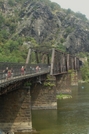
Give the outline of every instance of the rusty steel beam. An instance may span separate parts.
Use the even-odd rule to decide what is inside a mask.
[[[76,70],[76,57],[74,57],[74,64],[73,62],[74,66],[74,70]]]
[[[79,58],[76,58],[76,64],[77,64],[76,68],[78,71],[80,67],[79,66]]]
[[[47,62],[48,66],[50,63],[50,59],[48,53],[47,55]]]
[[[39,62],[39,60],[37,51],[35,51],[36,61],[38,64]]]
[[[55,52],[55,48],[52,48],[52,55],[51,64],[51,68],[50,75],[53,75],[54,66],[54,62]]]
[[[69,69],[69,54],[67,54],[67,72]]]
[[[30,59],[31,52],[31,48],[30,50],[29,48],[28,53],[26,61],[26,64],[28,64]]]

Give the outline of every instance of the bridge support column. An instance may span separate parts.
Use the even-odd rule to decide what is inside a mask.
[[[57,75],[56,78],[56,86],[57,94],[64,93],[71,93],[71,75],[69,74],[60,74],[62,75]]]
[[[19,132],[17,131],[22,132],[30,132],[32,129],[31,113],[30,98],[30,90],[24,89],[18,89],[20,90],[16,90],[7,94],[1,96],[0,99],[0,130],[4,131],[5,132]]]
[[[38,84],[36,85],[35,85],[31,91],[31,98],[32,108],[33,110],[44,109],[57,109],[57,105],[56,94],[56,86],[52,87],[49,86],[45,87],[44,84]]]
[[[78,81],[80,78],[79,79],[80,73],[79,71],[73,71],[71,74],[71,85],[73,86],[77,86],[78,85]]]

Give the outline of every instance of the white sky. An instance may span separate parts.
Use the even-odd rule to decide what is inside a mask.
[[[89,1],[89,0],[50,0],[50,1],[58,3],[61,7],[61,8],[68,9],[68,8],[75,12],[79,12],[85,15],[86,15],[86,16],[89,20],[89,3],[88,5]]]

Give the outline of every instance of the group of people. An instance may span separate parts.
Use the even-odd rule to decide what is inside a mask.
[[[3,70],[3,73],[6,78],[6,79],[14,77],[13,76],[13,69],[11,68],[10,70],[7,66],[5,70]],[[22,66],[20,70],[21,71],[21,75],[25,75],[26,73],[26,66]],[[42,69],[38,66],[36,66],[36,68],[34,69],[37,73],[38,72]],[[34,68],[30,67],[31,68],[33,69]]]
[[[30,66],[30,70],[35,72],[36,69],[36,72],[40,71],[42,69],[38,66],[37,65],[35,69],[31,67]],[[21,75],[25,75],[26,73],[26,68],[27,67],[23,66],[21,68]]]

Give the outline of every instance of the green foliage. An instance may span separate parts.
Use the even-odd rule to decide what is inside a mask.
[[[51,2],[48,0],[39,0],[37,1],[43,2],[47,5],[50,5]]]
[[[71,75],[71,81],[73,81],[75,74],[75,73],[74,69],[70,69],[72,70],[68,70],[68,73],[72,74]]]
[[[66,31],[67,35],[73,32],[74,30],[74,28],[69,26],[70,27],[67,27],[65,31]]]
[[[15,0],[16,2],[21,4],[22,3],[26,2],[26,0]]]
[[[8,39],[9,35],[9,33],[5,30],[1,30],[0,33],[0,41],[2,41],[2,42],[6,39]]]
[[[2,7],[3,1],[4,0],[0,0],[0,7]]]
[[[72,13],[72,10],[68,8],[66,13],[68,14]]]
[[[53,87],[55,87],[55,84],[49,81],[45,81],[44,84],[44,86],[48,87],[50,89]]]
[[[48,76],[47,74],[47,80],[50,80],[51,79],[49,74]]]
[[[71,78],[71,82],[74,82],[77,77],[77,73],[73,68],[72,70],[68,70],[69,75],[70,73]]]
[[[58,49],[64,52],[66,51],[66,47],[61,43],[58,43],[57,46]]]
[[[62,43],[66,42],[65,41],[65,38],[61,38],[60,41]]]
[[[83,52],[81,52],[77,54],[78,57],[83,58],[87,57],[87,53]]]
[[[54,2],[53,1],[50,5],[51,9],[54,10],[60,10],[60,5]]]
[[[53,79],[49,76],[51,75],[47,75],[47,78],[45,82],[44,81],[44,86],[48,87],[50,89],[55,86],[56,86],[55,83],[54,83],[50,80]]]
[[[88,62],[85,62],[83,66],[82,66],[80,70],[81,70],[82,78],[85,82],[86,81],[89,80],[89,66]]]
[[[30,86],[33,85],[29,82],[27,82],[23,85],[26,86]]]
[[[78,12],[74,14],[77,15],[75,16],[85,21],[87,20],[86,16],[83,14],[79,12]]]
[[[23,41],[24,41],[22,37],[19,37],[15,38],[19,45],[19,46],[23,45]]]
[[[26,47],[22,45],[21,41],[18,41],[19,39],[19,37],[17,41],[12,40],[10,40],[3,45],[1,42],[0,47],[0,61],[4,61],[7,62],[5,61],[12,62],[25,62],[26,60],[27,55],[27,51],[28,51]]]
[[[11,23],[9,28],[10,28],[11,33],[14,33],[16,29],[16,24],[15,23]]]
[[[5,44],[5,48],[10,50],[10,53],[16,50],[18,50],[19,43],[16,41],[10,40]]]
[[[3,43],[3,39],[4,41],[6,37],[7,39],[9,35],[7,34],[6,33],[6,32],[2,31],[0,35],[0,61],[16,62],[25,62],[27,57],[28,50],[26,46],[23,45],[23,42],[26,41],[26,42],[30,41],[30,43],[34,46],[32,47],[37,46],[36,41],[35,42],[34,38],[29,37],[27,38],[24,37],[24,38],[18,36],[14,36],[13,39],[7,40],[9,41],[4,42],[4,45]],[[35,54],[36,53],[32,53],[31,58],[33,63],[36,63]],[[2,32],[3,32],[7,35],[2,34]]]
[[[2,14],[0,13],[0,28],[1,28],[5,20]],[[1,29],[0,30],[1,30]]]
[[[68,70],[68,73],[72,73],[72,70]]]
[[[58,99],[65,99],[72,98],[72,96],[71,95],[67,95],[66,93],[66,95],[62,94],[58,95],[55,97]]]

